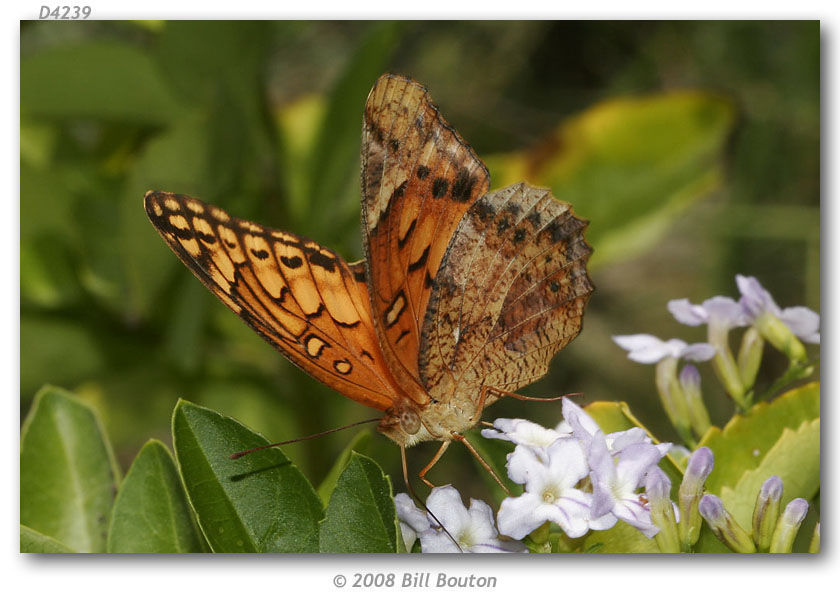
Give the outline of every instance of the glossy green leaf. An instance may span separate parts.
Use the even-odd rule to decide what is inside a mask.
[[[366,429],[359,431],[344,449],[318,488],[317,491],[323,505],[327,505],[340,476],[344,471],[353,453],[360,453],[364,452],[371,438],[371,431]]]
[[[397,551],[397,533],[398,525],[390,480],[372,459],[353,452],[333,491],[320,532],[320,552],[325,553],[392,553]]]
[[[784,485],[782,500],[783,506],[792,499],[799,497],[809,500],[815,496],[820,487],[820,419],[805,422],[796,430],[786,429],[775,444],[766,454],[758,467],[744,473],[733,488],[726,486],[721,489],[720,496],[729,512],[746,528],[750,526],[756,498],[761,486],[770,476],[775,475],[781,478]]]
[[[70,393],[47,385],[37,393],[33,406],[24,423],[21,436],[20,477],[20,523],[78,552],[104,552],[111,509],[119,476],[112,452],[96,414]]]
[[[696,200],[712,191],[720,184],[722,151],[734,120],[733,104],[721,97],[697,92],[673,92],[645,98],[606,101],[565,122],[541,144],[526,152],[488,158],[495,188],[522,180],[550,187],[558,199],[572,204],[578,214],[590,220],[586,238],[597,250],[590,261],[590,266],[626,259],[652,246],[667,230],[675,218]]]
[[[197,516],[202,531],[214,552],[315,552],[318,548],[318,523],[324,514],[317,495],[309,482],[278,448],[256,452],[233,461],[229,456],[235,452],[265,445],[267,440],[230,418],[182,400],[175,407],[172,424],[175,453],[188,496]]]
[[[153,124],[169,123],[178,113],[179,105],[162,79],[153,62],[140,48],[122,42],[110,41],[87,41],[73,45],[65,44],[45,49],[23,59],[21,64],[20,91],[21,111],[39,117],[108,119]]]
[[[73,550],[53,538],[40,533],[28,527],[20,525],[20,553],[73,553]]]
[[[202,538],[194,519],[172,456],[164,444],[156,440],[151,440],[143,446],[125,477],[115,501],[107,543],[107,551],[113,553],[185,553],[203,551]]]
[[[745,415],[737,415],[722,429],[714,427],[699,442],[713,450],[716,463],[706,482],[706,489],[722,498],[724,505],[747,530],[751,530],[751,517],[758,489],[769,476],[775,474],[781,477],[784,485],[783,503],[797,496],[812,499],[819,487],[819,457],[820,389],[819,383],[812,383],[790,391],[769,403],[755,404]],[[700,552],[730,552],[705,526],[694,550]]]
[[[811,383],[788,392],[768,403],[755,404],[747,413],[733,417],[723,430],[713,426],[700,440],[699,445],[709,447],[714,453],[715,465],[706,482],[707,490],[718,495],[724,487],[734,488],[746,471],[758,469],[770,451],[777,443],[786,430],[797,431],[805,423],[812,422],[820,417],[820,383]]]

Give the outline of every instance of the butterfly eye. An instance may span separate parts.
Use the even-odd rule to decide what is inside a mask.
[[[403,431],[408,434],[414,434],[419,431],[421,423],[417,414],[410,410],[406,410],[400,414],[400,424]]]

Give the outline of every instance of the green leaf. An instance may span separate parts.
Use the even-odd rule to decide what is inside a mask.
[[[344,449],[318,488],[317,491],[323,505],[327,505],[340,476],[344,471],[350,459],[352,453],[357,452],[363,452],[366,448],[371,438],[371,431],[366,429],[359,431]]]
[[[597,249],[590,261],[590,267],[628,258],[653,246],[679,214],[699,198],[715,189],[721,181],[721,154],[734,120],[734,108],[728,100],[714,95],[692,92],[673,92],[645,98],[608,100],[565,122],[543,143],[526,152],[488,158],[495,188],[522,180],[550,187],[557,198],[574,206],[576,213],[590,220],[586,239]]]
[[[659,553],[660,551],[656,543],[652,538],[648,538],[638,530],[623,521],[619,521],[615,526],[608,530],[600,531],[592,531],[586,536],[583,548],[583,552],[610,553]]]
[[[57,45],[22,59],[20,75],[20,103],[22,112],[32,116],[58,118],[87,118],[130,121],[138,123],[159,124],[170,122],[177,116],[179,105],[164,82],[151,59],[137,47],[117,41],[88,41],[74,45]]]
[[[398,525],[390,480],[373,460],[352,451],[349,462],[339,478],[331,497],[320,532],[320,552],[325,553],[393,553],[397,551],[397,533]]]
[[[726,508],[744,528],[750,531],[752,512],[758,490],[768,477],[775,474],[782,478],[784,486],[783,503],[795,497],[813,498],[819,486],[819,457],[820,383],[811,383],[790,391],[769,403],[757,403],[745,415],[736,415],[722,430],[713,426],[698,444],[708,446],[714,453],[715,465],[705,484],[706,490],[721,497]],[[729,552],[705,525],[694,551],[700,552]]]
[[[805,423],[811,422],[820,417],[820,383],[811,383],[786,393],[769,403],[756,404],[744,414],[733,417],[723,430],[713,426],[703,437],[697,445],[709,447],[714,453],[715,465],[706,482],[706,490],[719,495],[724,487],[734,488],[745,472],[758,469],[769,452],[777,443],[786,430],[797,431]]]
[[[55,540],[77,552],[104,552],[111,508],[118,479],[118,470],[110,447],[96,414],[68,392],[46,385],[36,394],[33,406],[23,425],[21,436],[20,477],[20,504],[21,524]]]
[[[115,501],[107,543],[107,551],[113,553],[179,553],[204,551],[202,538],[194,519],[172,456],[166,446],[158,440],[151,440],[143,446],[125,477]]]
[[[784,486],[782,501],[783,506],[792,499],[799,497],[809,500],[815,496],[820,487],[820,418],[803,423],[796,431],[786,429],[776,443],[765,455],[758,468],[746,471],[733,488],[725,486],[719,494],[726,508],[742,526],[749,529],[757,495],[763,483],[772,475],[777,475],[782,479]]]
[[[23,525],[20,525],[20,553],[73,553],[72,549],[52,538]]]
[[[267,440],[233,420],[180,399],[174,411],[172,428],[175,453],[188,496],[198,518],[199,525],[214,552],[316,552],[318,548],[318,523],[324,514],[317,495],[309,482],[278,448],[255,452],[234,461],[229,456],[235,452],[265,445]]]

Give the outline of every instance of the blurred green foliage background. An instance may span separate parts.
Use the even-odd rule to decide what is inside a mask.
[[[266,344],[209,293],[172,254],[147,220],[141,204],[145,190],[157,189],[194,195],[243,217],[311,237],[352,259],[361,258],[358,173],[362,106],[375,79],[386,70],[409,75],[426,85],[442,112],[489,165],[494,189],[522,179],[549,187],[591,222],[588,237],[595,248],[591,273],[596,286],[580,337],[556,358],[549,376],[525,391],[542,397],[581,392],[586,400],[623,400],[659,437],[675,439],[656,398],[652,368],[631,363],[609,336],[639,332],[700,342],[705,330],[677,325],[665,308],[668,299],[686,297],[696,303],[717,293],[737,297],[734,274],[756,275],[782,306],[805,305],[820,311],[820,39],[818,22],[177,22],[24,22],[21,26],[20,415],[45,382],[70,388],[99,410],[124,469],[149,436],[169,441],[169,417],[178,397],[220,410],[276,441],[296,437],[376,415],[307,377]],[[313,482],[321,480],[353,433],[345,432],[287,448]],[[463,448],[453,448],[429,476],[436,483],[457,481],[465,492],[482,497],[480,469]],[[485,417],[528,415],[550,427],[560,420],[560,404],[526,405],[508,398],[489,408]],[[398,449],[382,436],[371,436],[364,451],[378,460],[401,488]],[[704,366],[706,397],[716,424],[727,421],[733,408]],[[785,361],[769,349],[762,377],[768,381],[784,371]],[[427,444],[408,454],[414,473],[429,460],[436,447]]]

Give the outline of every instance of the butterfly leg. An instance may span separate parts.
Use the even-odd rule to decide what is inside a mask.
[[[505,492],[509,497],[511,494],[509,490],[490,466],[462,434],[454,434],[453,438],[463,443],[475,458]]]
[[[425,474],[438,462],[450,444],[452,440],[447,440],[442,443],[437,452],[429,463],[420,471],[418,475],[421,480],[422,481],[431,488],[436,487],[426,479]]]
[[[569,393],[561,396],[548,398],[543,398],[520,395],[516,393],[503,390],[502,389],[490,386],[483,386],[480,399],[480,405],[483,407],[486,392],[491,392],[498,395],[500,398],[505,396],[525,401],[546,402],[553,402],[562,400],[562,398],[583,394],[577,393]]]

